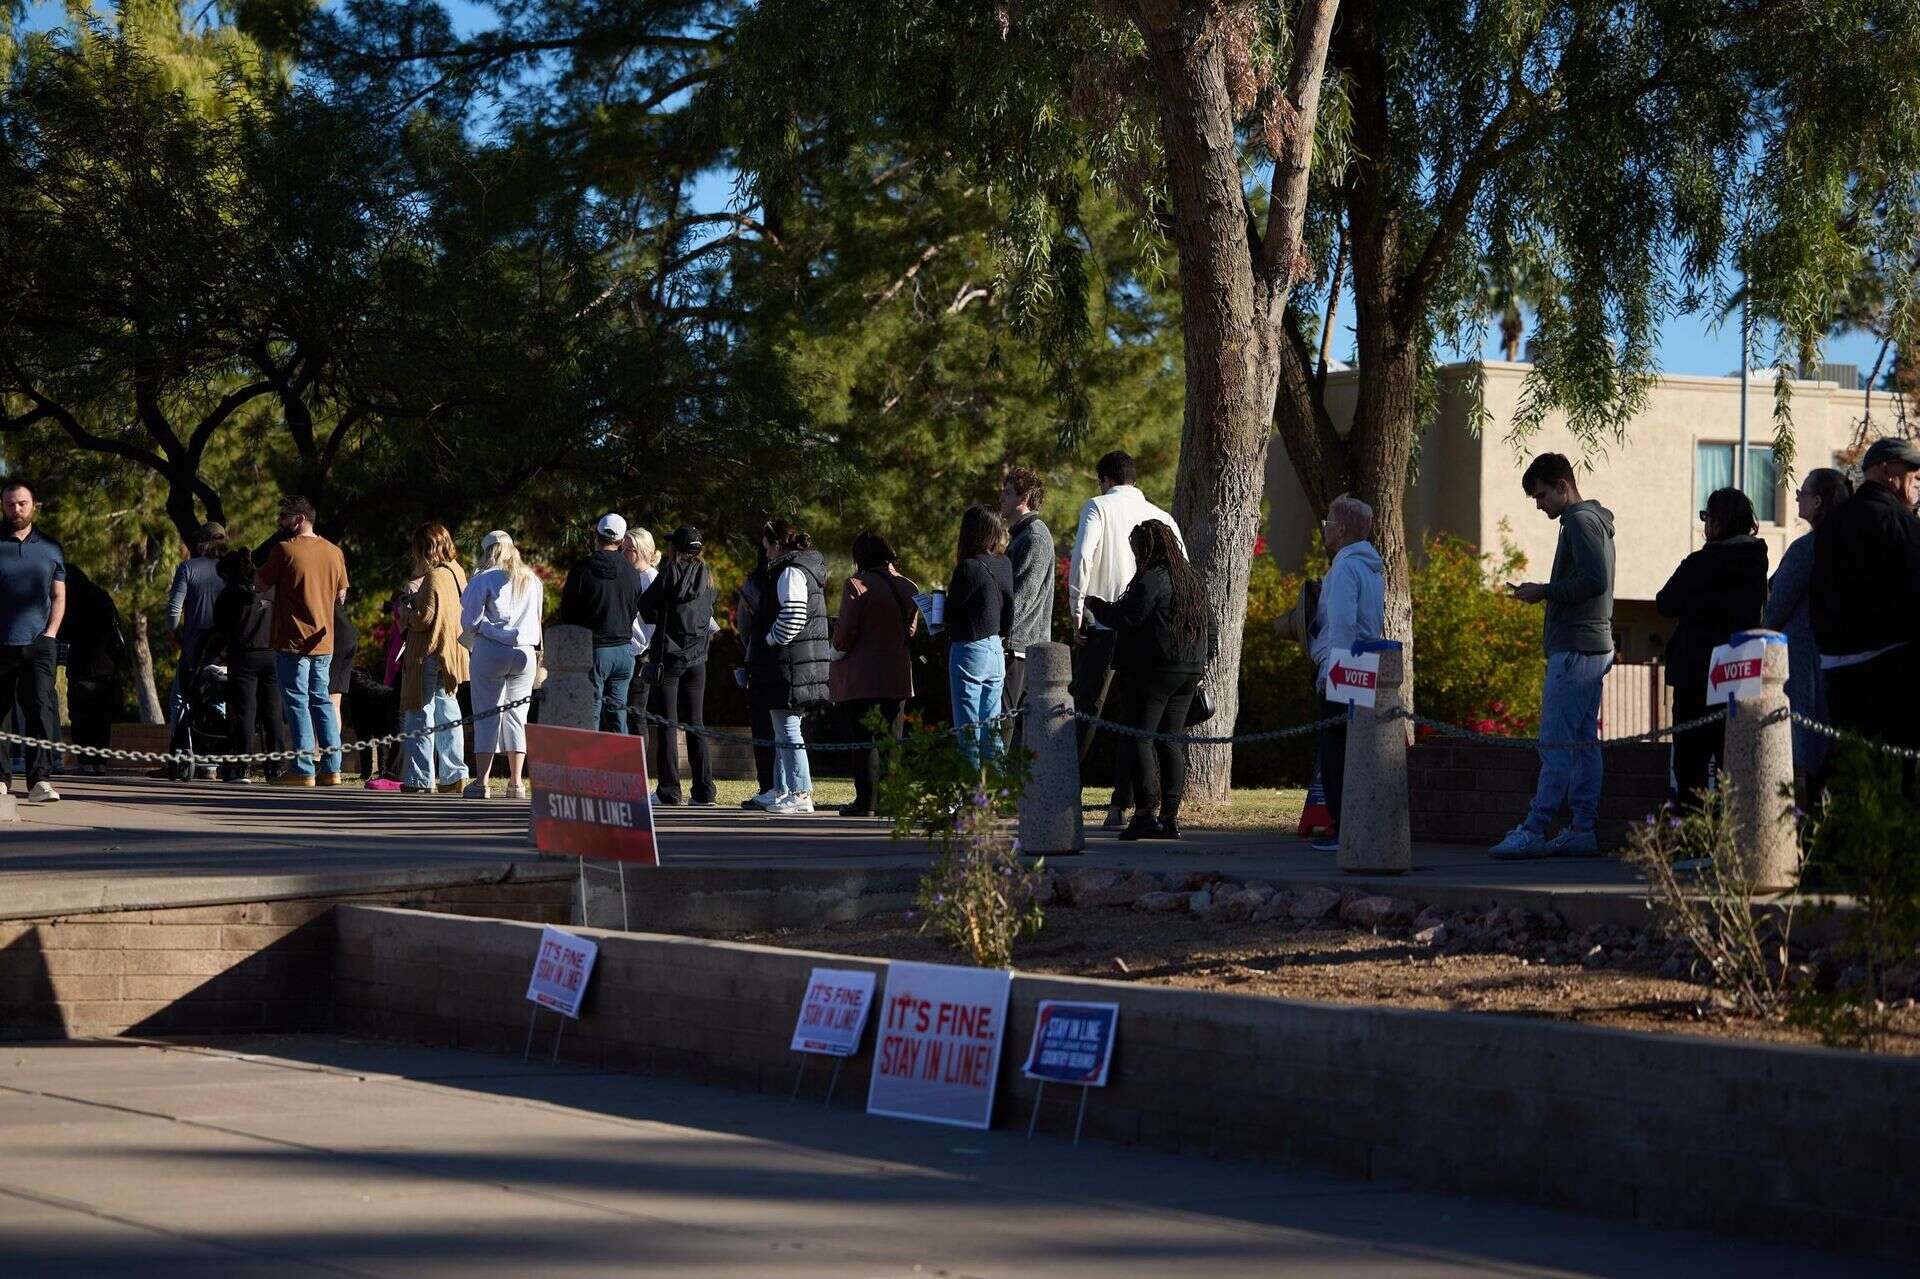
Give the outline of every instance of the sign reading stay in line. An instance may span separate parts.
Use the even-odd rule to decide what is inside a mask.
[[[990,1127],[1012,972],[895,961],[890,964],[867,1106],[868,1113],[981,1129]]]
[[[527,1000],[571,1019],[578,1019],[580,1006],[597,956],[597,944],[550,927],[545,927],[526,995]]]
[[[659,866],[643,737],[530,724],[528,734],[534,840],[540,851]]]
[[[791,1045],[791,1051],[849,1057],[857,1051],[871,1004],[875,985],[875,974],[868,971],[816,968],[811,971],[808,988],[798,1016]]]

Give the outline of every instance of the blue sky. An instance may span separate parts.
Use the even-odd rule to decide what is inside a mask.
[[[1710,312],[1672,316],[1661,325],[1657,348],[1661,369],[1672,373],[1722,375],[1737,371],[1739,364],[1739,326],[1735,318],[1721,325]],[[1870,369],[1877,354],[1877,343],[1869,337],[1851,336],[1830,341],[1825,355],[1829,361],[1857,363],[1863,371]],[[732,198],[732,175],[714,172],[697,183],[692,202],[701,212],[725,208]],[[461,35],[494,25],[493,10],[470,0],[444,0]],[[62,20],[62,4],[35,0],[28,9],[28,28],[50,26]],[[1350,327],[1352,314],[1350,299],[1343,299],[1334,351],[1343,356],[1351,351]],[[1481,356],[1492,359],[1500,358],[1497,329],[1489,323]],[[1471,352],[1452,351],[1451,358],[1466,358]]]

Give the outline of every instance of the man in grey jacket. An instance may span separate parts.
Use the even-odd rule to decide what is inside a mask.
[[[1542,696],[1540,736],[1543,743],[1593,743],[1574,747],[1543,747],[1537,789],[1527,818],[1493,848],[1491,856],[1502,859],[1595,855],[1598,851],[1595,830],[1603,777],[1598,724],[1604,678],[1612,663],[1615,648],[1612,627],[1615,556],[1613,514],[1599,503],[1581,498],[1569,459],[1555,452],[1537,456],[1522,475],[1523,488],[1539,510],[1562,525],[1549,582],[1510,586],[1513,595],[1525,603],[1545,603],[1543,636],[1547,667]],[[1571,809],[1571,825],[1550,840],[1547,834],[1563,803]]]
[[[1010,717],[1002,723],[1010,744],[1016,739],[1016,721],[1011,717],[1022,709],[1025,687],[1025,650],[1027,645],[1048,642],[1051,638],[1056,568],[1054,538],[1039,512],[1044,496],[1044,483],[1040,475],[1029,467],[1010,467],[1002,486],[1001,510],[1009,531],[1008,556],[1012,564],[1014,580],[1013,615],[1009,637],[1010,653],[1003,690],[1003,712]]]

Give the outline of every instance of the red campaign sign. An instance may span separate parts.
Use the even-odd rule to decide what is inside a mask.
[[[534,842],[542,852],[659,866],[643,737],[529,724],[528,729],[528,767],[531,779]]]

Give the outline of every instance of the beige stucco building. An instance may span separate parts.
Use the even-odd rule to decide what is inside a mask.
[[[1730,483],[1739,428],[1740,383],[1737,377],[1663,376],[1625,439],[1587,458],[1580,480],[1581,493],[1609,507],[1616,516],[1616,639],[1624,660],[1645,661],[1658,656],[1670,627],[1658,617],[1651,602],[1680,560],[1701,543],[1700,511],[1706,492]],[[1528,577],[1544,580],[1551,566],[1559,525],[1537,512],[1520,488],[1520,477],[1531,455],[1561,451],[1581,465],[1581,449],[1557,413],[1519,450],[1507,439],[1531,365],[1489,361],[1484,367],[1485,430],[1470,431],[1465,365],[1442,369],[1438,414],[1420,442],[1417,479],[1408,504],[1408,538],[1418,548],[1432,531],[1448,532],[1492,551],[1510,539],[1528,558]],[[1773,383],[1769,372],[1750,378],[1748,409],[1750,437],[1749,493],[1753,496],[1772,563],[1808,527],[1796,517],[1792,483],[1772,473]],[[1797,443],[1796,473],[1834,462],[1853,442],[1863,395],[1830,382],[1795,381],[1791,400]],[[1284,449],[1276,438],[1268,463],[1269,546],[1282,568],[1297,568],[1312,537],[1314,521]],[[1330,373],[1327,398],[1338,430],[1351,419],[1358,370]]]

